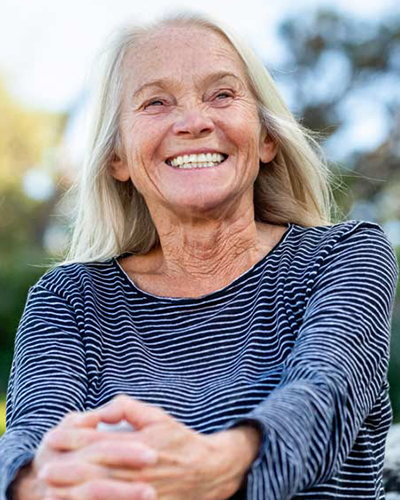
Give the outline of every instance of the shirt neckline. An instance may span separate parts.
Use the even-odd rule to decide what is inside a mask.
[[[194,303],[200,302],[220,295],[229,289],[235,286],[266,262],[282,245],[285,242],[295,225],[292,223],[288,223],[288,226],[275,246],[257,262],[243,273],[227,285],[217,290],[198,297],[173,297],[156,295],[146,291],[137,286],[130,276],[126,272],[118,261],[121,257],[129,254],[128,252],[112,258],[111,261],[114,267],[129,285],[140,295],[155,300],[167,302]]]

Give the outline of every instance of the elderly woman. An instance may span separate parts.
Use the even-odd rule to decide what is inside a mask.
[[[31,290],[18,331],[8,394],[7,430],[1,441],[1,500],[114,500],[333,499],[383,499],[382,470],[385,440],[392,416],[386,382],[391,308],[398,269],[392,248],[378,225],[357,221],[331,224],[327,170],[309,136],[294,120],[257,57],[226,29],[200,16],[175,16],[144,28],[133,28],[120,32],[109,49],[88,158],[81,179],[77,218],[68,260],[45,274]],[[112,425],[126,422],[117,433]]]

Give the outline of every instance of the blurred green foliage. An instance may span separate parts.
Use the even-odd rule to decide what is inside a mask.
[[[34,165],[41,165],[46,152],[59,142],[66,120],[65,116],[34,112],[17,105],[0,84],[0,208],[2,216],[0,223],[0,394],[5,392],[12,356],[14,337],[24,306],[28,290],[44,272],[44,265],[49,257],[45,247],[45,233],[50,223],[54,223],[54,214],[63,189],[60,185],[51,197],[41,201],[32,200],[23,190],[24,175]],[[341,130],[345,114],[339,109],[349,96],[361,89],[366,83],[389,77],[400,68],[400,20],[378,21],[365,27],[355,19],[348,19],[334,12],[314,12],[285,21],[281,27],[281,36],[287,47],[287,58],[276,72],[277,83],[290,87],[296,113],[307,127],[320,132],[327,138]],[[400,220],[400,139],[399,135],[400,103],[392,99],[383,103],[387,110],[389,122],[386,138],[374,149],[353,151],[335,170],[342,180],[342,188],[336,190],[339,203],[344,214],[352,218],[363,218],[353,207],[367,207],[374,215],[374,219],[383,225]],[[322,58],[334,51],[347,60],[347,75],[343,84],[316,100],[313,85],[318,83],[318,68]],[[389,371],[390,393],[396,419],[400,421],[400,300],[399,289],[393,315],[392,342],[392,354]],[[0,404],[0,434],[4,416],[4,402]],[[55,161],[54,176],[60,175]],[[347,113],[353,113],[350,106]]]
[[[305,126],[320,133],[333,160],[337,159],[331,168],[340,178],[340,183],[335,188],[335,195],[341,211],[346,218],[372,220],[380,224],[400,244],[400,16],[394,14],[387,19],[361,20],[353,17],[346,17],[336,11],[305,9],[286,19],[279,28],[286,51],[286,56],[276,71],[276,78],[281,86],[289,90],[292,108]],[[398,287],[393,313],[389,374],[390,392],[395,421],[400,422],[400,287]],[[384,135],[371,147],[376,135],[381,134],[382,123],[374,123],[370,132],[370,142],[358,147],[351,145],[353,138],[347,135],[349,122],[360,113],[360,108],[378,112],[379,116],[385,117]],[[361,121],[357,125],[361,130],[365,124]],[[395,249],[399,260],[400,246]]]
[[[65,117],[25,109],[13,101],[0,81],[0,266],[1,270],[0,277],[0,393],[5,392],[11,363],[15,332],[22,313],[29,287],[34,284],[44,271],[43,267],[37,267],[45,262],[46,254],[43,244],[43,237],[51,214],[58,197],[57,193],[44,201],[36,201],[27,196],[23,190],[24,175],[34,166],[40,165],[46,151],[59,141]]]
[[[0,397],[0,435],[4,433],[5,431],[5,424],[6,408],[5,395],[1,396]]]

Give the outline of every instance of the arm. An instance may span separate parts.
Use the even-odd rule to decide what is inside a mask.
[[[154,460],[143,445],[126,446],[126,442],[96,430],[99,420],[94,412],[84,412],[87,388],[86,355],[82,337],[78,327],[79,317],[84,306],[76,293],[73,297],[75,309],[63,291],[70,287],[57,275],[57,288],[50,290],[38,285],[32,288],[17,332],[14,357],[7,398],[7,431],[0,441],[0,500],[42,500],[49,497],[49,485],[45,478],[50,466],[58,465],[62,470],[62,481],[68,483],[83,498],[106,498],[140,500],[150,488],[145,484],[121,482],[121,470],[127,465],[140,469]],[[54,449],[51,444],[58,432],[67,430],[77,448],[68,453],[65,449]],[[76,446],[89,435],[91,439],[84,445]]]
[[[389,243],[379,229],[360,227],[337,243],[323,261],[312,288],[302,324],[294,347],[286,361],[280,384],[265,401],[233,426],[254,420],[263,428],[264,439],[259,456],[252,468],[248,483],[248,498],[258,498],[264,494],[271,499],[284,499],[329,480],[339,470],[349,453],[360,429],[381,390],[387,372],[391,311],[397,279],[397,263]]]
[[[7,395],[7,429],[0,441],[0,499],[5,500],[7,489],[22,466],[26,466],[20,476],[28,479],[30,464],[45,432],[55,425],[66,413],[75,410],[83,410],[87,386],[84,346],[76,322],[75,314],[70,304],[63,298],[41,286],[35,286],[30,291],[23,315],[16,336],[14,357]]]

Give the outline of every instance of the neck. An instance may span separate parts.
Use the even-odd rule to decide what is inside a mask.
[[[242,273],[261,259],[274,245],[274,226],[255,223],[253,206],[251,202],[244,211],[242,206],[235,211],[229,211],[229,217],[226,213],[217,217],[191,218],[179,219],[175,216],[169,217],[165,214],[152,214],[160,239],[160,248],[157,252],[158,272],[166,276],[178,278],[188,278],[192,281],[216,280],[220,283],[231,280]]]

